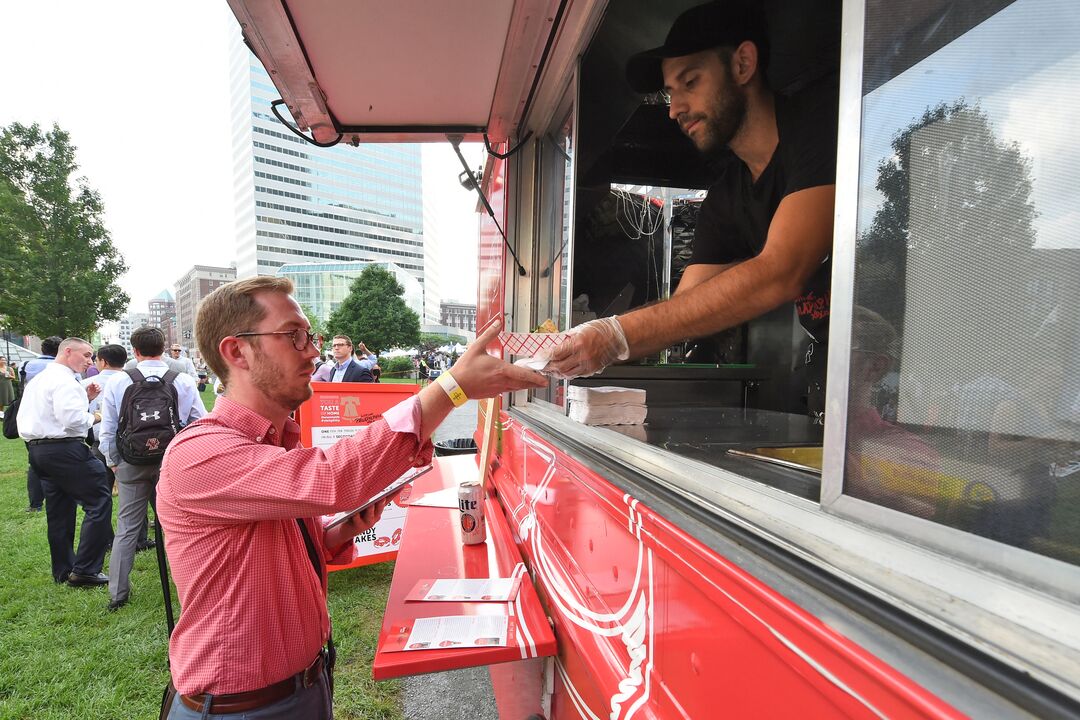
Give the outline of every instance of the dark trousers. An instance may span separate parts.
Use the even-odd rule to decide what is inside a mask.
[[[71,572],[87,575],[92,575],[102,571],[106,551],[111,543],[113,534],[111,522],[112,497],[104,466],[83,442],[67,442],[29,446],[30,466],[40,480],[44,492],[53,579],[62,583]],[[83,507],[84,515],[77,551],[73,551],[77,505]]]
[[[44,491],[42,487],[41,480],[30,465],[27,471],[27,487],[29,503],[29,507],[39,509],[43,506],[44,498]]]

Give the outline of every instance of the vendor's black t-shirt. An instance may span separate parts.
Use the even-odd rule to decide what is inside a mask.
[[[691,263],[725,264],[754,257],[764,248],[770,223],[781,200],[786,196],[799,190],[835,183],[838,100],[837,86],[834,80],[809,87],[790,97],[777,96],[775,105],[778,136],[778,145],[769,164],[755,183],[746,165],[733,154],[723,163],[718,179],[709,189],[697,221]],[[801,324],[812,337],[821,342],[827,342],[830,305],[831,262],[828,257],[808,282],[803,294],[795,302]]]

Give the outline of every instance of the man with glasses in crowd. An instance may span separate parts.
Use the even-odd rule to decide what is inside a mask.
[[[189,375],[194,379],[198,380],[198,374],[193,362],[190,357],[182,356],[183,349],[181,345],[173,343],[170,348],[170,355],[171,359],[182,366],[182,372]]]
[[[304,312],[292,296],[293,284],[286,278],[259,276],[222,285],[201,302],[195,323],[204,358],[228,388],[209,415],[185,429],[171,444],[164,459],[158,491],[158,511],[183,612],[170,639],[170,665],[177,694],[170,708],[172,720],[242,713],[248,718],[332,718],[330,673],[333,665],[333,648],[326,602],[326,563],[338,556],[345,561],[353,555],[353,537],[377,522],[384,502],[327,531],[319,517],[356,508],[410,468],[431,463],[431,436],[437,425],[469,397],[482,399],[515,390],[548,385],[544,377],[486,354],[486,346],[496,340],[499,322],[476,341],[443,380],[385,412],[383,417],[325,449],[300,446],[300,428],[289,416],[312,395],[310,371],[319,351]]]
[[[344,335],[335,335],[331,341],[331,351],[335,363],[325,363],[315,370],[311,379],[315,381],[330,382],[375,382],[372,370],[377,361],[377,357],[368,351],[363,342],[359,344],[359,357],[354,357],[353,350],[353,344],[350,338]]]

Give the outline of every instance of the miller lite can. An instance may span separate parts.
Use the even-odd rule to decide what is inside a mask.
[[[480,544],[486,542],[486,527],[483,506],[483,489],[480,481],[471,481],[460,484],[458,495],[461,527],[463,542],[466,545]]]

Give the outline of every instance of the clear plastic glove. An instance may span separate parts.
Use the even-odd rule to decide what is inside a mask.
[[[629,359],[629,347],[621,325],[615,316],[590,321],[568,330],[570,337],[548,353],[548,363],[544,370],[545,374],[568,379],[596,374],[612,363]]]

